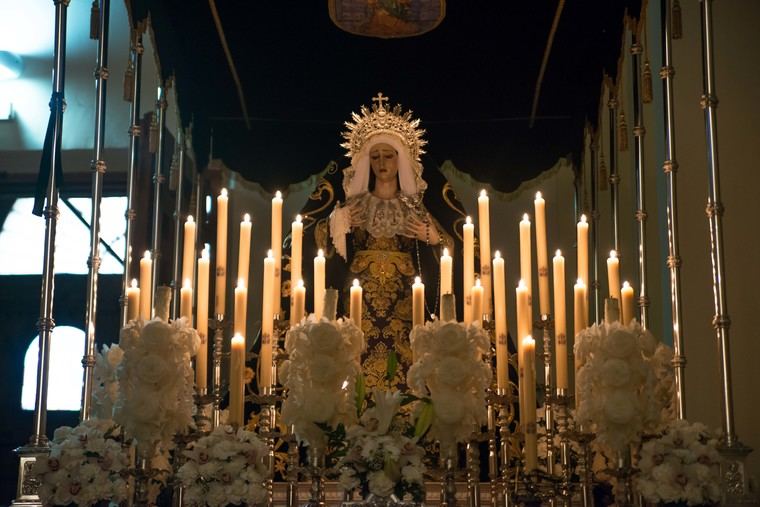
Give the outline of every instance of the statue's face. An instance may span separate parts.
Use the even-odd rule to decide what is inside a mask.
[[[378,143],[371,148],[370,153],[370,165],[377,181],[396,181],[398,170],[398,155],[395,149],[387,143]]]

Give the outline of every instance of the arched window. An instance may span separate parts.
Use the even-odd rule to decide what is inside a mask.
[[[79,411],[81,407],[81,398],[83,382],[83,367],[81,362],[84,351],[85,335],[83,330],[69,326],[54,327],[51,339],[47,406],[48,410],[56,410]],[[37,382],[37,369],[39,349],[39,335],[30,344],[24,357],[24,371],[21,404],[23,410],[34,410]]]

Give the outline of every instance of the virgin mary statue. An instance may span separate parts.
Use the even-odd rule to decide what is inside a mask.
[[[425,143],[418,119],[412,119],[411,111],[403,112],[399,104],[392,108],[385,103],[389,100],[380,93],[370,108],[362,106],[359,114],[354,113],[343,135],[345,142],[341,146],[346,149],[352,165],[342,171],[344,201],[337,200],[329,216],[320,221],[314,214],[310,216],[317,245],[328,250],[329,265],[328,282],[340,284],[343,311],[347,313],[348,291],[353,281],[358,280],[363,289],[363,308],[362,323],[367,349],[363,359],[363,368],[367,387],[383,386],[401,387],[412,360],[409,338],[412,322],[412,305],[411,290],[415,277],[419,276],[426,285],[426,315],[437,314],[439,273],[438,260],[445,246],[454,256],[454,220],[444,220],[446,228],[429,212],[424,202],[427,183],[422,177],[423,169],[420,158]],[[442,213],[450,218],[459,214],[453,196],[446,198],[446,189],[440,188],[437,195]],[[392,378],[386,378],[389,356],[394,357],[399,366]],[[442,204],[449,201],[448,209]]]

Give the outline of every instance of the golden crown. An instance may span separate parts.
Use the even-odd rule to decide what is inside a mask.
[[[385,104],[390,99],[379,92],[377,96],[372,99],[373,103],[370,110],[365,106],[361,106],[360,114],[352,113],[353,123],[349,121],[344,123],[348,130],[342,133],[346,142],[340,145],[347,150],[347,157],[352,158],[360,152],[368,139],[375,135],[383,133],[395,135],[408,147],[410,157],[419,167],[420,161],[420,155],[425,153],[422,148],[428,143],[421,137],[426,131],[419,128],[420,119],[413,119],[411,110],[403,112],[400,104],[395,105],[392,109]]]

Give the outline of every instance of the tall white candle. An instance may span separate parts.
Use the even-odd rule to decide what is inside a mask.
[[[350,318],[359,329],[362,329],[362,290],[358,279],[354,279],[352,287],[350,289]]]
[[[528,291],[529,297],[528,304],[533,305],[530,296],[532,295],[532,272],[531,267],[532,261],[531,257],[532,253],[531,242],[531,223],[527,212],[523,217],[519,224],[520,252],[520,276]]]
[[[555,325],[555,348],[556,380],[557,389],[565,389],[569,388],[568,371],[567,340],[565,282],[565,260],[559,249],[553,259],[554,277],[554,303]]]
[[[209,274],[210,270],[209,251],[205,247],[198,262],[197,301],[197,310],[196,327],[201,341],[198,352],[196,356],[196,384],[199,390],[205,390],[207,386],[208,333],[209,291]]]
[[[582,280],[584,285],[588,286],[589,282],[588,273],[589,264],[588,253],[588,239],[589,225],[585,214],[582,215],[577,225],[577,277]]]
[[[537,192],[534,199],[536,242],[536,250],[539,288],[539,308],[541,316],[551,314],[550,307],[549,273],[548,266],[547,234],[546,228],[545,199],[544,201],[541,192]]]
[[[415,280],[412,286],[412,297],[413,309],[412,313],[413,321],[413,328],[419,325],[424,325],[425,319],[425,306],[424,295],[425,287],[420,277],[415,277]]]
[[[264,261],[263,288],[262,293],[262,314],[260,362],[259,367],[259,376],[260,380],[259,387],[268,387],[272,385],[273,329],[273,291],[275,262],[272,251],[270,249]]]
[[[244,285],[247,289],[250,286],[249,277],[250,255],[251,247],[251,239],[252,225],[250,215],[246,212],[240,224],[239,240],[238,271],[238,280],[243,280]],[[245,337],[247,335],[241,334]]]
[[[496,250],[493,262],[494,310],[495,321],[497,388],[504,391],[508,386],[508,364],[507,331],[506,295],[505,274],[505,262],[498,250]]]
[[[225,315],[226,293],[226,275],[227,253],[227,234],[228,212],[228,198],[227,191],[224,187],[217,199],[217,227],[216,260],[215,311],[216,315]]]
[[[463,303],[464,313],[464,323],[469,324],[472,319],[472,310],[470,294],[470,290],[474,283],[474,226],[470,217],[468,215],[466,222],[463,226],[463,287],[464,299]]]
[[[525,441],[525,472],[531,472],[537,467],[537,445],[536,422],[536,380],[535,357],[535,340],[530,336],[523,338],[523,352],[524,376],[525,388],[524,393],[525,403],[524,401],[525,415],[520,417],[524,421]]]
[[[478,218],[479,223],[480,267],[480,278],[484,293],[483,306],[483,314],[491,315],[492,301],[492,288],[491,265],[490,228],[490,219],[489,198],[484,188],[478,198],[478,207],[479,211]]]
[[[243,425],[244,413],[244,381],[245,359],[245,338],[239,334],[235,334],[231,341],[230,366],[229,395],[229,423],[238,428]]]
[[[475,285],[471,288],[472,310],[472,317],[473,315],[472,323],[478,326],[482,326],[484,307],[484,291],[479,278],[475,280]]]
[[[302,249],[303,227],[302,218],[299,213],[291,225],[291,286],[292,288],[297,281],[302,279]]]
[[[180,290],[180,317],[186,318],[191,327],[193,324],[193,314],[192,310],[193,302],[193,291],[190,278],[184,280],[182,288]]]
[[[324,302],[326,286],[325,285],[325,257],[322,249],[319,249],[317,255],[314,259],[314,314],[317,319],[321,319],[324,311]]]
[[[621,313],[622,323],[626,325],[630,324],[632,320],[636,318],[634,299],[634,291],[629,282],[625,281],[621,292]]]
[[[244,337],[246,336],[247,310],[247,306],[248,292],[243,279],[240,279],[234,291],[234,334],[238,334]]]
[[[517,341],[518,349],[517,353],[519,378],[518,386],[519,404],[521,419],[525,413],[524,400],[524,389],[525,383],[523,377],[524,373],[523,362],[523,339],[531,334],[529,295],[528,290],[523,280],[520,280],[518,287],[516,289],[516,305],[517,327]]]
[[[152,316],[152,295],[151,291],[152,283],[152,265],[151,252],[147,249],[140,261],[140,318],[144,320],[150,320]]]
[[[280,315],[281,295],[281,271],[282,249],[282,211],[283,201],[281,192],[277,191],[272,201],[271,245],[274,261],[274,278],[272,287],[273,303],[273,315]]]
[[[452,286],[452,258],[448,249],[444,246],[442,255],[440,258],[440,292],[441,296],[453,293]]]
[[[305,314],[305,296],[306,290],[304,286],[303,280],[298,280],[295,287],[293,289],[293,301],[291,317],[291,327],[300,323]]]
[[[582,279],[579,278],[574,286],[574,335],[577,336],[582,331],[588,327],[586,301],[586,286]]]
[[[620,301],[621,297],[620,286],[620,282],[619,259],[615,250],[611,250],[610,255],[607,261],[608,285],[609,293],[610,297]]]
[[[127,322],[134,320],[139,317],[140,309],[140,291],[136,279],[131,280],[131,286],[127,287],[126,291],[127,301]]]
[[[184,227],[183,252],[182,275],[181,280],[191,280],[191,289],[194,285],[194,270],[195,252],[196,230],[196,224],[192,215],[189,215],[186,220]]]

